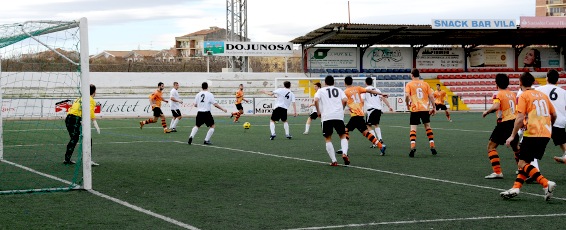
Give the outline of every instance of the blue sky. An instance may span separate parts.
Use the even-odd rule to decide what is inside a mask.
[[[105,50],[164,49],[172,47],[176,37],[213,26],[226,28],[226,0],[220,0],[49,0],[18,0],[3,2],[0,8],[0,24],[6,24],[34,20],[70,20],[87,17],[89,21],[89,30],[90,54],[96,54]],[[431,24],[431,19],[514,19],[518,20],[520,16],[535,16],[535,0],[476,0],[472,1],[452,0],[350,0],[350,19],[352,23],[393,24]],[[348,23],[348,0],[289,0],[283,1],[261,0],[247,0],[248,12],[248,34],[252,41],[265,42],[286,42],[330,23]]]

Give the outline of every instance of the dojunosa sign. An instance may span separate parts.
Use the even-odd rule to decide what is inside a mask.
[[[215,41],[205,41],[204,46],[204,53],[210,52],[212,55],[223,56],[293,56],[293,43],[260,42],[235,42],[225,41],[221,42]]]

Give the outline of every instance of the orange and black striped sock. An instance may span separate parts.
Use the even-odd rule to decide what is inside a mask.
[[[241,115],[241,113],[240,112],[236,112],[234,121],[238,121]]]
[[[163,128],[167,128],[167,126],[166,121],[164,117],[161,118],[161,123]]]
[[[488,152],[488,156],[490,160],[493,170],[493,172],[497,174],[501,174],[501,172],[500,159],[496,150],[491,150]]]
[[[155,121],[154,120],[150,118],[150,119],[144,121],[143,123],[146,124],[154,123]]]
[[[411,130],[410,133],[410,141],[411,149],[415,149],[416,147],[416,130]]]
[[[430,146],[430,148],[435,148],[434,140],[434,136],[431,128],[427,129],[426,128],[426,133],[428,137]]]
[[[371,142],[379,148],[382,148],[382,143],[380,142],[379,141],[373,134],[366,130],[367,131],[362,132],[363,135]]]
[[[517,175],[516,179],[513,185],[513,188],[518,188],[520,189],[523,185],[525,181],[527,178],[527,173],[521,169]]]
[[[450,114],[447,110],[446,112],[446,116],[448,120],[452,120],[450,118]]]
[[[528,164],[523,167],[522,171],[525,171],[526,173],[529,177],[534,179],[545,188],[548,186],[548,179],[547,179],[542,175],[538,169],[530,164]]]

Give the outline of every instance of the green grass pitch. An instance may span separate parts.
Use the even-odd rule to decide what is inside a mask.
[[[544,202],[542,187],[538,184],[525,184],[519,196],[510,200],[503,200],[498,193],[510,188],[514,180],[516,167],[511,150],[501,145],[498,149],[505,178],[500,180],[487,180],[482,178],[492,172],[486,149],[488,139],[495,124],[493,114],[483,120],[480,113],[453,113],[451,124],[442,113],[431,118],[438,155],[431,155],[426,134],[421,124],[417,131],[417,152],[415,158],[408,158],[409,144],[408,114],[383,114],[381,123],[383,138],[387,147],[386,156],[379,156],[379,150],[369,148],[370,142],[357,131],[350,132],[350,167],[330,167],[320,127],[320,119],[312,122],[310,135],[303,135],[306,116],[289,117],[292,140],[285,139],[282,123],[276,124],[277,137],[270,142],[269,117],[243,115],[236,125],[227,117],[216,116],[216,129],[212,138],[213,146],[203,145],[203,139],[208,129],[202,126],[191,145],[186,144],[195,117],[184,117],[177,126],[178,133],[164,134],[159,122],[139,129],[139,119],[98,119],[102,132],[99,136],[93,130],[93,159],[102,165],[93,168],[93,187],[95,191],[123,202],[119,203],[86,191],[7,195],[0,195],[0,229],[180,229],[193,227],[200,229],[295,229],[299,228],[384,229],[561,229],[566,223],[566,165],[556,163],[550,157],[561,155],[559,148],[550,143],[540,165],[544,176],[558,184],[554,199]],[[50,169],[62,167],[63,154],[67,140],[65,130],[30,130],[37,139],[48,140],[56,136],[63,143],[52,143],[47,149],[52,152],[52,160],[39,164],[26,165],[25,161],[17,163],[48,173]],[[5,148],[17,149],[19,144],[9,138],[17,133],[13,126],[5,125]],[[160,215],[162,219],[124,205],[124,202]],[[18,177],[51,180],[28,172],[22,172]],[[340,149],[336,133],[333,138],[335,149]],[[252,127],[246,131],[241,125],[249,121]],[[62,125],[63,120],[51,122]],[[340,165],[343,160],[337,155]]]

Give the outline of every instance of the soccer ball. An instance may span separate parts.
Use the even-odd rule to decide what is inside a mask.
[[[249,129],[251,126],[252,125],[248,122],[246,122],[243,124],[243,128],[245,129]]]

